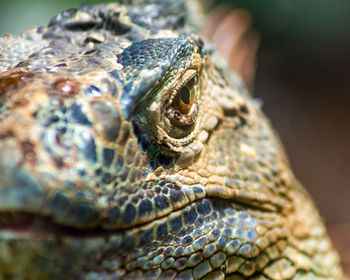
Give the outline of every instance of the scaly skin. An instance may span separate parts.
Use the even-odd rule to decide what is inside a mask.
[[[293,175],[280,143],[270,124],[237,76],[230,71],[215,53],[185,24],[191,14],[181,1],[160,1],[156,3],[133,6],[114,4],[84,7],[76,11],[63,12],[53,19],[47,27],[30,29],[16,37],[8,35],[0,39],[0,215],[0,279],[302,279],[342,279],[342,273],[337,255],[332,246],[320,217],[309,196]]]

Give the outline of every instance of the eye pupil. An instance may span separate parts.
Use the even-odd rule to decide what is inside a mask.
[[[185,86],[181,89],[180,96],[180,97],[183,103],[187,105],[190,104],[191,100],[191,93],[187,86]]]
[[[195,80],[195,77],[194,77],[184,85],[178,90],[173,103],[172,102],[172,107],[180,113],[183,114],[188,114],[192,110],[196,95],[194,84]]]

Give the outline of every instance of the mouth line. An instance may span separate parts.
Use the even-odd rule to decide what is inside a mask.
[[[107,236],[112,235],[121,234],[127,231],[129,229],[122,229],[108,230],[101,227],[82,229],[72,227],[60,224],[53,221],[48,217],[38,214],[29,213],[23,212],[0,212],[0,233],[7,231],[13,232],[21,234],[27,234],[50,235],[58,237],[76,237],[83,238]]]
[[[77,228],[55,222],[49,217],[36,213],[32,213],[17,211],[4,211],[0,213],[0,234],[4,232],[11,232],[25,235],[26,234],[31,234],[45,236],[63,237],[84,238],[105,237],[125,234],[130,231],[134,230],[138,230],[162,219],[167,219],[172,213],[154,220],[128,228],[114,229],[106,229],[101,226],[99,226],[92,228]],[[225,201],[229,202],[232,208],[239,209],[248,209],[257,211],[270,212],[270,209],[266,209],[259,207],[246,201],[240,201],[228,199],[224,199],[219,197],[206,197],[204,199]],[[182,207],[175,212],[183,211],[185,207]],[[197,202],[203,199],[195,201]]]

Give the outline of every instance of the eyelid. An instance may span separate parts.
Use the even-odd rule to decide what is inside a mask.
[[[184,86],[188,84],[194,77],[198,75],[196,70],[192,69],[188,69],[184,74],[181,80],[182,80],[181,83],[178,84],[175,90],[175,94]]]

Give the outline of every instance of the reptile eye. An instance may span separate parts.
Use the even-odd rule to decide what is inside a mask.
[[[173,105],[174,109],[178,110],[180,113],[185,114],[189,113],[194,103],[195,97],[195,90],[194,86],[196,78],[194,77],[185,85],[179,90],[175,98]]]

